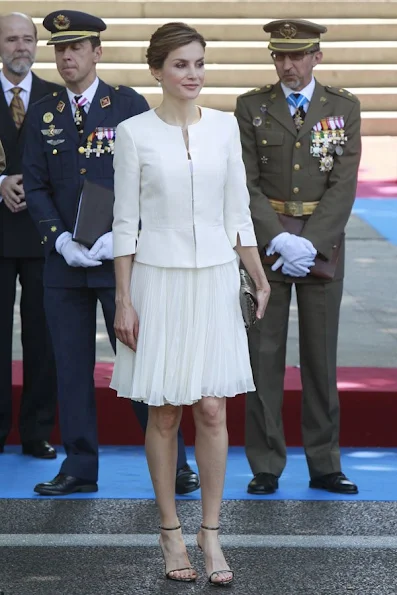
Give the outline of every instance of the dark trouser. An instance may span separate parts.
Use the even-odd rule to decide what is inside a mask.
[[[116,342],[113,327],[115,311],[115,288],[51,288],[45,288],[45,306],[52,339],[57,367],[59,414],[63,444],[67,455],[61,467],[62,473],[90,481],[98,481],[98,441],[94,379],[96,324],[96,311],[98,298],[101,303],[110,340],[114,351]],[[148,408],[145,404],[132,401],[133,408],[144,431],[147,424]],[[178,439],[178,468],[186,464],[186,454],[182,435],[179,430]]]
[[[12,420],[12,347],[14,308],[16,293],[16,284],[18,276],[22,288],[20,306],[22,347],[23,355],[23,385],[19,418],[19,429],[21,441],[40,440],[48,440],[55,422],[57,390],[55,369],[50,337],[45,317],[43,301],[43,270],[44,260],[39,258],[0,258],[0,445],[4,444],[11,428]]]
[[[310,476],[314,477],[340,471],[339,428],[339,402],[336,381],[338,323],[343,287],[342,280],[328,283],[296,284],[299,322],[300,365],[302,384],[302,435]],[[271,281],[271,297],[264,318],[253,327],[249,337],[251,360],[257,391],[247,395],[246,416],[246,453],[253,473],[266,472],[280,476],[286,464],[286,448],[283,430],[282,413],[288,321],[291,296],[291,284]]]

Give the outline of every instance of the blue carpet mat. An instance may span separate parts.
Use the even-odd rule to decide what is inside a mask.
[[[280,488],[275,494],[264,497],[252,496],[246,493],[246,487],[252,476],[242,447],[231,447],[229,453],[224,498],[228,500],[257,500],[262,498],[276,500],[351,500],[374,501],[393,501],[397,499],[397,449],[364,449],[346,448],[342,449],[342,467],[345,474],[359,486],[359,494],[355,496],[342,496],[308,488],[308,473],[304,454],[302,448],[289,448],[287,466],[280,481]],[[143,447],[106,446],[100,448],[100,469],[99,492],[95,494],[76,494],[68,498],[113,498],[150,499],[154,498]],[[34,485],[40,481],[48,481],[56,475],[64,455],[61,448],[58,449],[59,455],[57,460],[43,461],[20,455],[20,447],[12,446],[5,448],[5,453],[0,456],[0,498],[41,498],[33,492]],[[193,447],[188,447],[189,464],[196,470]],[[187,496],[180,496],[179,499],[200,499],[200,490]]]
[[[383,199],[372,198],[368,199],[356,199],[353,210],[353,213],[370,225],[387,240],[391,243],[397,246],[397,199],[393,198]]]

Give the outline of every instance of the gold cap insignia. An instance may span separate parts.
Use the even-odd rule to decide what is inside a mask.
[[[280,27],[279,31],[282,36],[287,39],[290,39],[295,37],[297,33],[297,27],[294,25],[289,23],[285,23]]]
[[[102,108],[104,108],[108,107],[111,103],[110,97],[108,96],[107,96],[100,99],[100,104]]]
[[[70,26],[70,19],[66,16],[59,14],[58,16],[54,18],[53,23],[56,29],[60,30],[61,31],[67,30]]]

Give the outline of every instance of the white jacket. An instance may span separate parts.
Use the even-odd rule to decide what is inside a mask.
[[[242,246],[257,246],[249,208],[249,195],[246,185],[246,176],[241,154],[240,136],[236,118],[216,110],[201,108],[202,116],[199,122],[188,127],[190,165],[181,127],[166,124],[152,109],[122,122],[117,128],[116,134],[114,164],[115,174],[115,196],[113,234],[115,257],[134,254],[137,262],[160,267],[200,268],[231,262],[236,256],[234,249],[239,235]],[[139,220],[143,226],[138,236]]]

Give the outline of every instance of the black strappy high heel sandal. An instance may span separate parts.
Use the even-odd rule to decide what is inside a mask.
[[[179,568],[171,570],[165,573],[166,578],[170,580],[181,582],[195,582],[197,579],[197,573],[191,565],[187,567]],[[196,573],[196,576],[189,577],[185,578],[172,576],[173,573],[178,572],[184,571],[185,570],[190,570]],[[178,530],[182,527],[180,525],[171,528],[160,526],[160,530],[167,531],[171,531]],[[161,546],[161,541],[160,546],[163,554],[165,565],[166,570],[166,564],[165,559],[164,552]]]
[[[208,578],[208,582],[213,586],[225,587],[231,585],[234,579],[234,572],[230,569],[226,569],[222,570],[218,570],[214,571],[210,574]],[[218,576],[223,573],[230,573],[233,575],[230,579],[219,581],[214,581],[212,580],[214,576]],[[218,531],[220,527],[211,527],[201,524],[201,528],[205,530],[214,531]],[[198,542],[198,546],[201,551],[203,551],[199,543]]]

